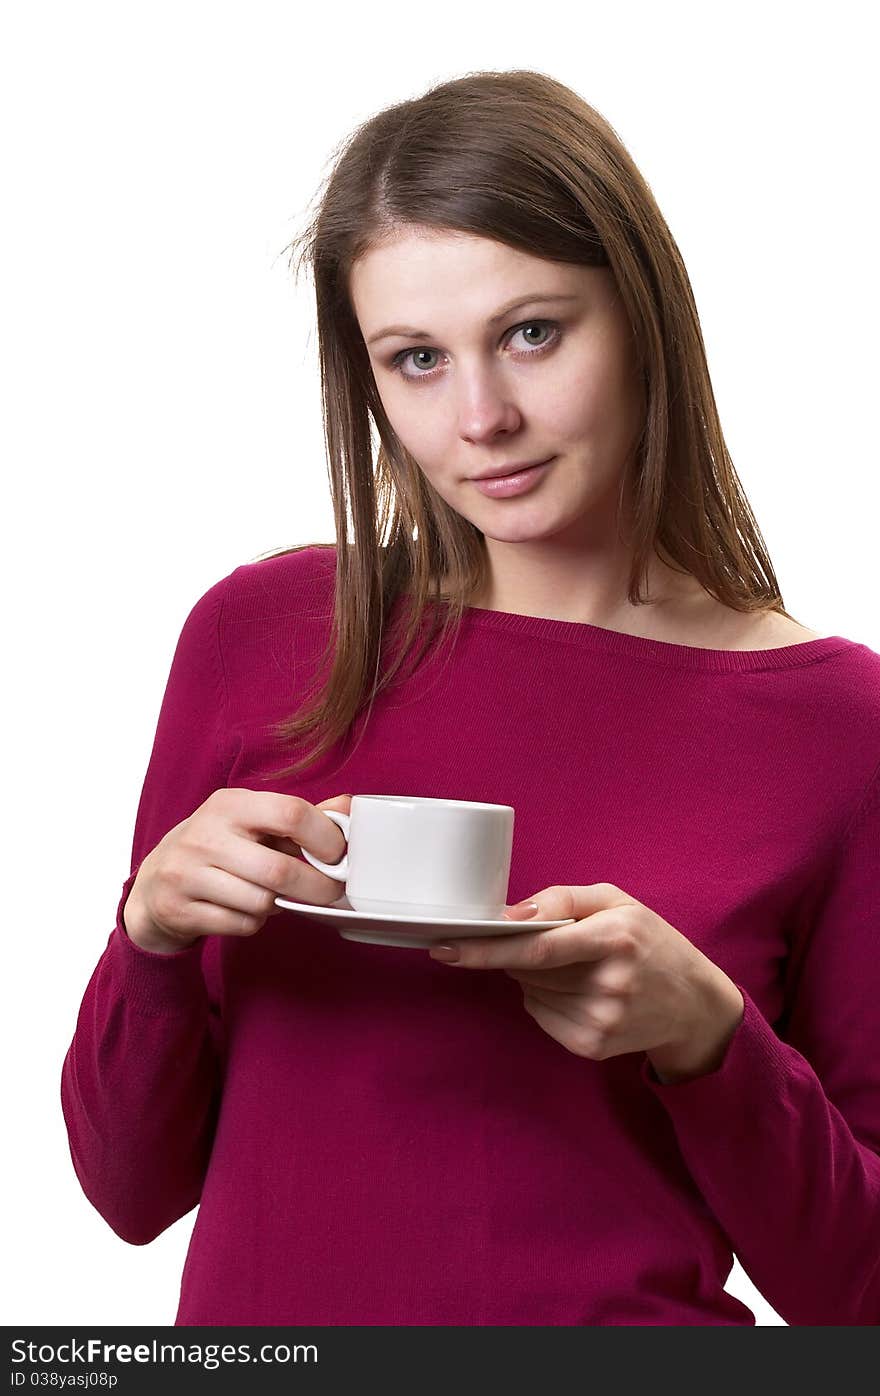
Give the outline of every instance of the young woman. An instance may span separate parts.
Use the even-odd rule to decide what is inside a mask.
[[[183,1277],[177,1324],[751,1325],[755,1315],[724,1289],[734,1256],[789,1325],[868,1325],[880,1322],[880,954],[880,654],[841,635],[819,636],[790,617],[724,442],[687,271],[648,186],[607,121],[565,86],[539,72],[472,73],[377,114],[341,150],[302,246],[314,274],[336,545],[308,545],[237,567],[196,602],[180,633],[147,771],[117,921],[87,989],[63,1070],[62,1099],[74,1166],[86,1195],[122,1239],[144,1245],[200,1202]],[[314,919],[277,908],[275,897],[328,907],[342,889],[300,855],[338,861],[345,841],[322,809],[346,809],[357,791],[509,803],[516,811],[508,935],[467,938],[430,951],[350,942]],[[520,897],[563,926],[530,932]]]

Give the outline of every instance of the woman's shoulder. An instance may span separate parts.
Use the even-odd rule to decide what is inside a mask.
[[[859,750],[872,767],[880,760],[880,654],[867,644],[838,631],[799,633],[804,629],[793,622],[788,630],[777,629],[776,636],[780,656],[797,656],[798,663],[788,672],[797,682],[803,707],[814,717],[823,718],[829,745],[839,742],[854,754]],[[795,701],[792,693],[787,701]]]
[[[299,545],[256,558],[237,567],[226,580],[226,615],[269,618],[288,614],[299,605],[318,600],[323,604],[329,597],[331,606],[335,580],[336,544],[311,543]]]
[[[336,556],[336,543],[314,542],[295,545],[261,554],[240,566],[235,572],[255,575],[259,572],[262,577],[269,575],[308,579],[330,572],[335,572]]]

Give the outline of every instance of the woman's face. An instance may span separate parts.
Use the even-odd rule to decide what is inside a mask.
[[[351,271],[350,292],[383,407],[393,428],[440,496],[488,537],[510,542],[551,538],[577,543],[599,537],[614,521],[622,472],[642,430],[645,397],[636,370],[630,327],[611,270],[546,261],[487,238],[423,229],[409,229],[365,254]],[[475,487],[472,477],[499,468],[543,461],[554,456],[550,469],[524,495],[490,498]]]

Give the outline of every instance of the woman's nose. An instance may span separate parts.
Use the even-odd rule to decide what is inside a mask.
[[[492,440],[500,431],[511,432],[519,427],[522,415],[518,406],[505,385],[484,374],[463,385],[459,401],[458,417],[459,431],[462,438],[470,441],[483,442]]]

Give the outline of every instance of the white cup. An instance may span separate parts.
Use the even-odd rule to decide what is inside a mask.
[[[347,851],[337,864],[328,865],[302,849],[303,856],[321,872],[345,884],[346,897],[354,910],[366,913],[470,919],[499,919],[506,906],[513,838],[514,810],[511,806],[452,799],[388,795],[354,795],[349,814],[326,809],[320,811],[340,827],[346,839]]]

